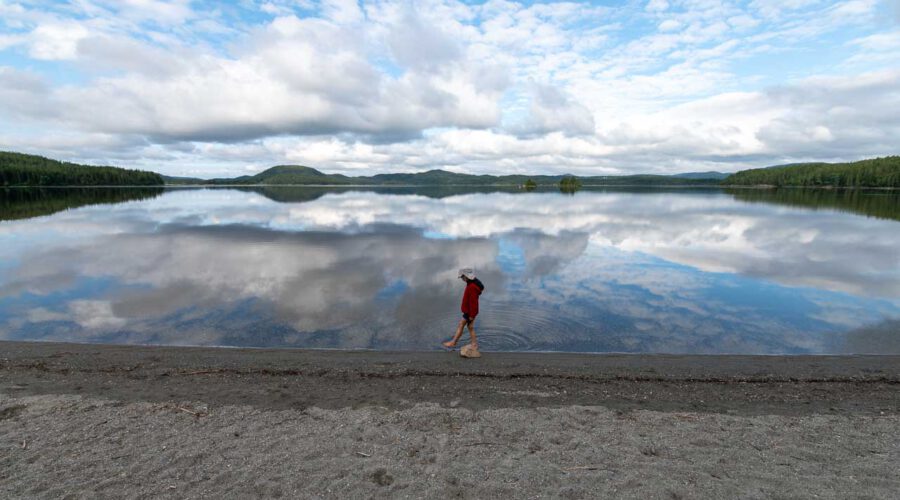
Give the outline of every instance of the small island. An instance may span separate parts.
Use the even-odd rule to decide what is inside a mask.
[[[559,183],[559,188],[561,192],[568,193],[573,193],[580,189],[582,184],[580,180],[576,176],[567,175],[562,178]]]

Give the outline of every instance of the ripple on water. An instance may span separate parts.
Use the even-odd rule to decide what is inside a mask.
[[[493,305],[478,317],[481,321],[476,323],[476,333],[481,347],[486,350],[507,351],[550,350],[563,348],[572,337],[588,330],[588,325],[569,318],[562,319],[555,312],[539,311],[514,303],[498,303]]]
[[[476,334],[481,348],[490,351],[541,351],[564,350],[574,342],[584,342],[587,334],[596,334],[597,328],[572,318],[561,318],[557,310],[536,309],[523,304],[508,302],[483,302],[481,311],[475,323]],[[408,338],[409,342],[399,348],[437,348],[440,341],[452,338],[462,314],[451,309],[433,314],[424,322],[417,320],[406,322],[400,326],[400,330],[417,338]],[[464,331],[460,343],[467,343],[469,339],[468,331]]]

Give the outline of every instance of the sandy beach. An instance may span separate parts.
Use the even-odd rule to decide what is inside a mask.
[[[427,498],[567,497],[571,498],[895,498],[900,486],[896,465],[900,455],[900,356],[821,356],[791,357],[537,354],[487,353],[481,360],[462,360],[453,353],[263,350],[0,342],[0,495],[6,498],[204,498],[208,497]]]

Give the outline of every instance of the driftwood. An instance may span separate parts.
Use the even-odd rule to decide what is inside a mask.
[[[224,370],[220,369],[209,369],[207,370],[203,370],[187,372],[183,372],[177,373],[180,375],[196,375],[205,374],[220,373]]]
[[[595,465],[588,465],[584,466],[575,466],[563,468],[564,471],[576,471],[580,470],[595,471],[601,471],[616,472],[612,469],[611,469]]]
[[[173,407],[178,410],[192,415],[198,418],[206,416],[210,415],[207,413],[209,412],[202,412],[194,411],[190,409],[179,406]]]

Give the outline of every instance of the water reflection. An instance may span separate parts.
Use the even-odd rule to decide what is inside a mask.
[[[836,351],[844,353],[889,354],[900,354],[900,320],[894,319],[852,330],[844,335],[836,335]]]
[[[487,286],[478,328],[485,349],[718,353],[868,352],[896,345],[900,300],[900,234],[894,221],[766,203],[746,204],[721,191],[608,190],[565,196],[551,192],[522,193],[495,191],[459,194],[436,190],[421,192],[273,188],[260,190],[175,190],[153,199],[111,207],[85,207],[38,220],[0,223],[0,336],[7,338],[173,344],[429,349],[453,331],[461,292],[455,270],[474,265]]]
[[[900,193],[893,190],[802,189],[792,188],[781,188],[779,189],[727,189],[726,191],[739,200],[754,203],[780,204],[817,210],[826,209],[836,210],[887,219],[900,220]]]
[[[135,200],[149,199],[160,195],[164,192],[164,188],[8,188],[0,190],[0,220],[10,220],[25,219],[42,216],[77,207],[99,204],[112,204]]]

